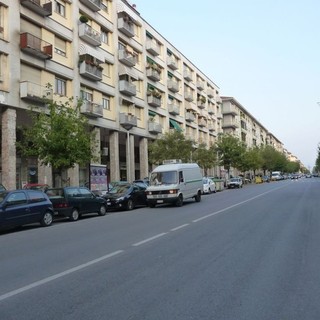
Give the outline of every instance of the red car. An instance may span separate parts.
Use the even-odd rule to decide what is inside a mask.
[[[48,189],[49,187],[49,185],[45,184],[33,183],[29,183],[25,185],[24,185],[23,189],[27,189],[38,190],[44,191]]]

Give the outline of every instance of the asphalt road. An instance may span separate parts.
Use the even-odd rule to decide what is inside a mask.
[[[190,319],[203,320],[303,320],[320,319],[320,231],[320,179],[313,178],[294,181],[289,180],[258,185],[246,185],[243,189],[229,190],[203,196],[200,203],[190,201],[180,208],[168,206],[136,209],[130,212],[115,212],[103,217],[89,216],[75,222],[57,222],[49,228],[29,226],[13,232],[1,232],[0,237],[0,320],[159,320]]]

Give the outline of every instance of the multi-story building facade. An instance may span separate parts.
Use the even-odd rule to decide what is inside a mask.
[[[222,127],[224,133],[229,133],[239,138],[243,142],[245,143],[248,148],[264,145],[270,145],[280,152],[284,153],[284,148],[282,143],[271,133],[251,114],[233,97],[228,97],[222,96],[222,108],[223,120]]]
[[[148,144],[169,130],[183,130],[184,134],[198,142],[204,142],[208,147],[215,143],[217,135],[222,131],[221,99],[218,86],[201,71],[139,15],[135,8],[125,1],[117,0],[0,0],[0,96],[2,149],[1,156],[1,167],[2,183],[9,188],[18,187],[31,179],[52,184],[55,178],[51,168],[39,165],[37,159],[24,159],[17,152],[15,144],[19,136],[19,127],[31,123],[27,112],[32,104],[44,109],[43,96],[58,101],[65,101],[70,97],[78,97],[84,100],[80,111],[88,117],[91,129],[95,131],[98,142],[96,153],[109,170],[111,181],[125,179],[130,181],[147,176],[149,172],[148,155]],[[76,167],[69,170],[70,184],[84,184],[88,179],[88,168]]]

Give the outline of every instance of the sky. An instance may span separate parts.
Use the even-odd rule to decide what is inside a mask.
[[[184,0],[131,0],[130,3],[135,5],[142,18],[168,41],[220,88],[220,95],[233,97],[257,120],[283,144],[285,148],[299,159],[308,169],[312,169],[318,155],[318,145],[320,141],[320,0],[221,0],[217,1],[211,0],[188,1]]]

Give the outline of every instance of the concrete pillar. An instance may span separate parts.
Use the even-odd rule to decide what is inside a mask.
[[[111,132],[110,131],[109,142],[109,147],[110,167],[110,181],[119,181],[120,179],[120,171],[119,150],[119,132],[115,131]]]
[[[4,110],[2,116],[2,151],[1,155],[2,161],[2,184],[8,189],[16,189],[16,119],[17,115],[16,114],[16,110],[8,108],[8,109]]]
[[[142,179],[149,176],[148,157],[148,139],[146,138],[141,138],[139,142],[139,153],[140,171],[140,179]]]
[[[129,157],[127,154],[127,170],[128,168],[128,161],[130,161],[130,164],[129,169],[130,167],[129,175],[129,177],[127,173],[128,181],[131,182],[134,180],[135,180],[135,162],[134,149],[135,151],[134,144],[134,135],[130,134],[132,135],[129,135]]]
[[[101,164],[101,141],[100,128],[98,127],[94,127],[92,131],[93,131],[94,135],[94,140],[92,141],[93,147],[93,163],[97,164]]]
[[[38,168],[38,182],[41,184],[47,184],[51,187],[53,186],[52,175],[52,170],[51,166],[47,165],[41,165],[39,161]]]

